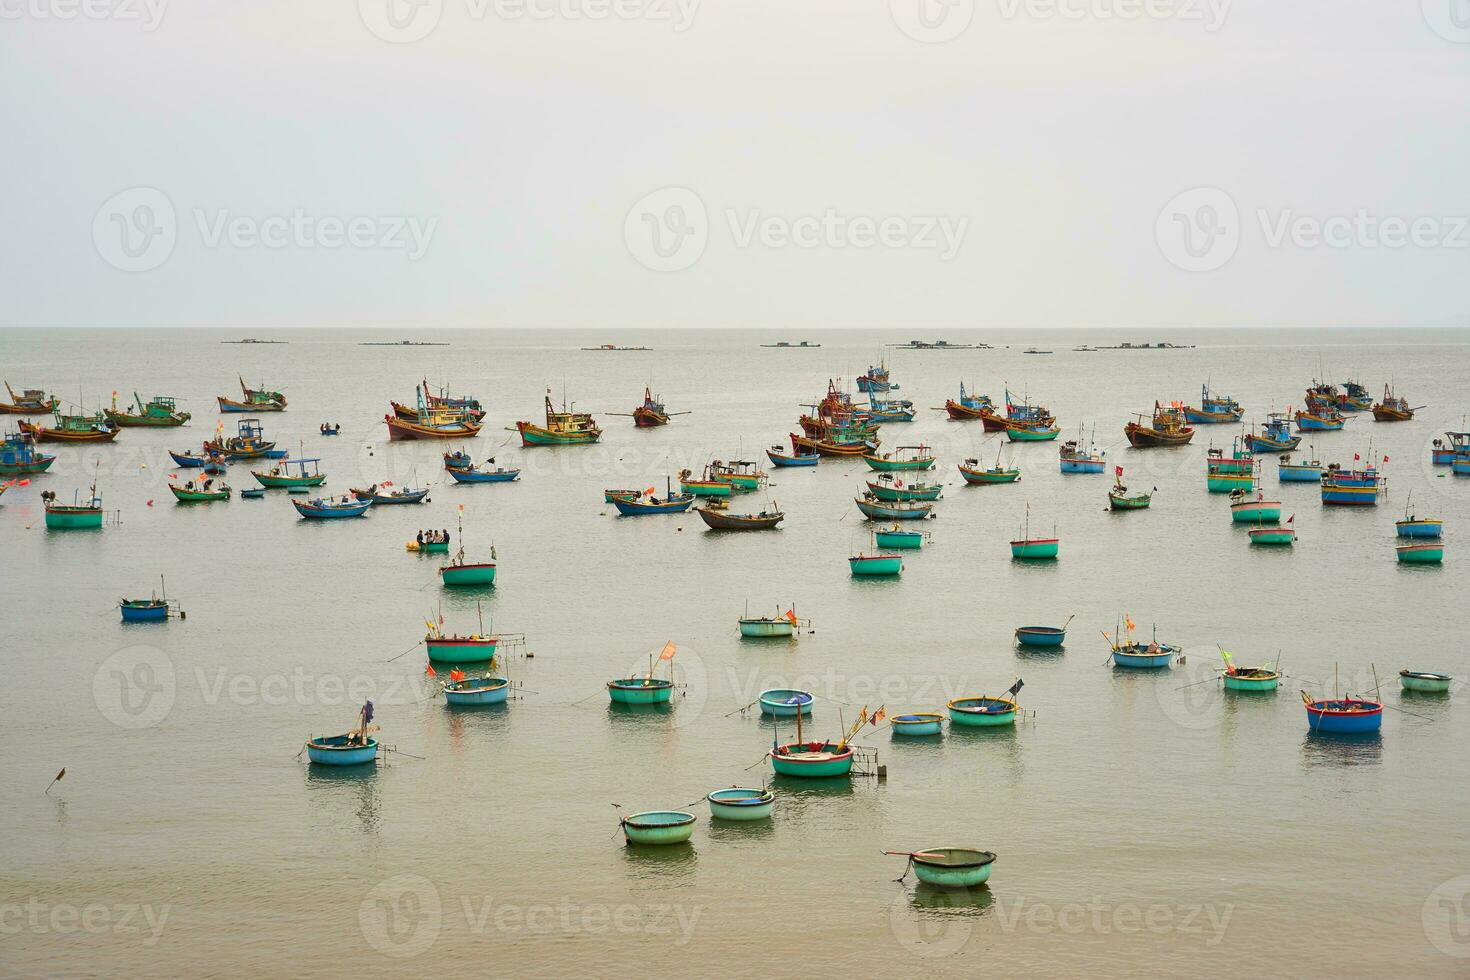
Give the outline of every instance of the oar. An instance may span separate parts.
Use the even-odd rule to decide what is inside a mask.
[[[43,795],[48,795],[50,790],[55,784],[63,779],[66,773],[66,769],[63,767],[54,778],[43,793]]]

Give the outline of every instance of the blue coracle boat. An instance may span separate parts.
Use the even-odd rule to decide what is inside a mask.
[[[379,746],[377,741],[370,736],[374,707],[372,701],[366,701],[360,712],[358,726],[347,733],[335,736],[311,736],[306,743],[306,750],[311,763],[335,766],[359,765],[375,762]]]
[[[1382,704],[1354,698],[1316,700],[1306,693],[1302,692],[1303,701],[1308,714],[1309,728],[1313,732],[1336,733],[1363,733],[1380,731],[1383,709]]]
[[[507,678],[488,676],[477,678],[470,678],[449,683],[443,686],[447,704],[467,706],[503,704],[507,699],[511,684]]]
[[[774,689],[760,692],[759,703],[762,714],[775,717],[794,717],[799,713],[803,715],[810,715],[812,707],[813,697],[810,693],[793,689]]]

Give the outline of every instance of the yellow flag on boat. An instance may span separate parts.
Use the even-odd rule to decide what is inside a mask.
[[[874,712],[870,720],[871,724],[875,726],[879,724],[886,716],[885,707],[881,706],[878,710]]]
[[[676,653],[676,646],[672,641],[668,641],[659,656],[659,660],[663,661],[668,660],[672,660]]]
[[[426,625],[431,632],[435,629],[435,623],[425,620]]]
[[[1233,659],[1233,655],[1229,652],[1222,649],[1221,653],[1222,659],[1228,663]]]
[[[1125,625],[1127,630],[1131,632],[1136,628],[1135,624],[1127,614],[1125,614]]]

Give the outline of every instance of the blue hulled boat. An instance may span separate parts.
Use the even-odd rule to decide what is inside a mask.
[[[1292,463],[1290,455],[1282,455],[1278,463],[1278,474],[1279,482],[1320,482],[1323,471],[1323,467],[1320,461],[1314,458],[1306,462]]]
[[[1273,452],[1288,452],[1295,449],[1301,441],[1301,437],[1290,432],[1290,417],[1283,413],[1271,413],[1259,432],[1254,431],[1244,437],[1246,447],[1254,453],[1261,454]]]
[[[1379,731],[1381,727],[1383,704],[1349,696],[1347,698],[1316,700],[1303,691],[1302,696],[1308,716],[1309,728],[1312,732],[1333,733],[1366,733]]]
[[[444,692],[447,703],[451,705],[472,706],[506,703],[511,684],[507,678],[487,676],[452,681],[444,685]]]
[[[778,445],[768,448],[766,454],[773,465],[779,467],[810,467],[818,465],[821,458],[820,454],[795,452],[790,454],[785,453],[783,446]]]
[[[1360,469],[1343,469],[1337,464],[1330,464],[1321,479],[1321,502],[1325,505],[1375,506],[1386,482],[1373,465]]]
[[[373,505],[372,501],[355,501],[346,496],[339,498],[317,498],[307,501],[291,500],[292,504],[303,518],[318,519],[354,518],[363,516]]]
[[[1470,432],[1448,431],[1444,433],[1445,439],[1434,439],[1432,445],[1432,464],[1437,465],[1451,465],[1456,453],[1470,454]]]
[[[374,713],[372,701],[366,701],[359,714],[359,723],[357,727],[345,734],[333,736],[310,736],[305,747],[310,761],[315,764],[336,766],[359,765],[375,762],[379,748],[378,742],[369,734],[377,728],[371,725]]]
[[[1191,424],[1213,424],[1238,422],[1243,415],[1243,408],[1230,396],[1212,395],[1209,389],[1209,385],[1205,384],[1202,388],[1200,408],[1184,406],[1182,410],[1187,422]]]

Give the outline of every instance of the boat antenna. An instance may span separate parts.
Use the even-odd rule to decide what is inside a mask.
[[[1370,667],[1372,670],[1375,682],[1375,700],[1381,705],[1382,701],[1379,681],[1376,672],[1376,664],[1370,663]]]

